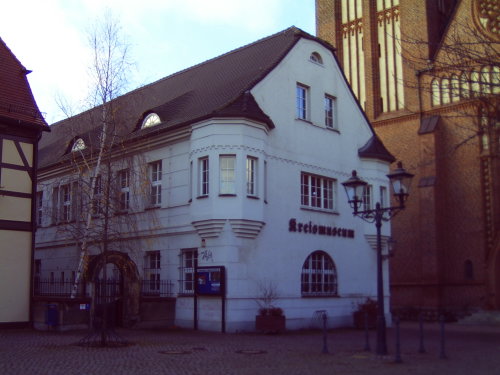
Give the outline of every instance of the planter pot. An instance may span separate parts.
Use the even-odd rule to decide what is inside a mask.
[[[376,314],[372,313],[368,313],[367,319],[365,323],[365,312],[361,311],[355,311],[353,314],[353,319],[354,327],[358,329],[365,329],[365,324],[367,324],[367,328],[370,329],[374,329],[376,328],[377,318]]]
[[[286,331],[286,318],[287,317],[283,316],[258,315],[256,318],[256,331],[264,333],[278,333]]]

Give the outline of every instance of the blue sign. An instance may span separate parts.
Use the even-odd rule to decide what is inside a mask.
[[[198,268],[196,272],[196,293],[200,295],[218,295],[220,296],[225,294],[225,268],[222,266],[215,266],[213,267],[206,267]]]

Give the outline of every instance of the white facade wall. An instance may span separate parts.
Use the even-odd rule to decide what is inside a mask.
[[[145,212],[140,198],[136,200],[138,215],[142,215],[141,228],[134,236],[142,237],[139,248],[129,254],[141,273],[143,269],[145,251],[160,250],[162,279],[173,280],[177,289],[179,285],[182,249],[198,249],[200,266],[224,266],[227,272],[226,331],[253,330],[260,296],[259,284],[272,282],[276,287],[279,297],[275,304],[283,309],[287,318],[287,329],[308,328],[316,310],[327,310],[330,326],[352,325],[351,314],[357,302],[376,295],[376,254],[364,235],[375,235],[375,226],[353,216],[341,184],[348,179],[353,169],[373,187],[375,202],[380,186],[389,186],[385,175],[389,172],[387,163],[359,158],[358,151],[373,135],[329,50],[314,41],[301,39],[277,67],[250,91],[261,108],[273,121],[276,128],[269,130],[266,125],[245,119],[212,119],[192,125],[190,137],[170,144],[156,138],[157,146],[143,147],[135,157],[135,163],[162,160],[162,207],[154,210],[155,223],[148,222],[151,212]],[[338,297],[301,297],[301,271],[307,257],[317,249],[326,252],[334,261],[337,272]],[[74,245],[65,244],[54,225],[38,230],[36,259],[41,259],[44,273],[76,270],[79,253]],[[301,207],[301,172],[322,176],[336,181],[333,211],[314,210]],[[198,297],[198,323],[200,329],[220,330],[221,300],[217,297]],[[235,196],[219,196],[219,155],[235,155]],[[291,218],[301,223],[350,229],[354,231],[354,238],[288,231]],[[177,297],[176,310],[176,325],[193,327],[193,297]],[[308,86],[310,115],[307,121],[295,119],[296,83]],[[246,192],[246,159],[249,155],[257,160],[256,196],[248,198]],[[199,197],[199,158],[209,157],[209,193],[207,197]],[[335,97],[335,131],[324,127],[324,94]],[[40,187],[47,189],[46,204],[50,205],[51,183],[57,180],[41,176]],[[321,54],[323,65],[310,61],[309,57],[314,52]],[[385,263],[385,291],[388,300],[388,275]],[[388,236],[390,229],[384,222],[383,235]],[[201,238],[205,238],[205,248],[201,247]]]

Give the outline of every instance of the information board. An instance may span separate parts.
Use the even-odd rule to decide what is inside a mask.
[[[222,266],[211,266],[209,267],[203,267],[197,268],[196,273],[196,293],[199,295],[204,295],[225,296],[225,268]]]

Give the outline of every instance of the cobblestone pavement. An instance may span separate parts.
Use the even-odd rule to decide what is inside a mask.
[[[88,332],[40,332],[29,330],[0,330],[0,374],[45,374],[49,375],[94,374],[198,374],[202,375],[221,374],[302,374],[495,374],[500,374],[500,327],[446,325],[444,352],[440,344],[440,326],[436,323],[426,323],[424,331],[424,348],[426,353],[418,353],[420,345],[418,324],[403,323],[400,330],[402,363],[395,363],[395,329],[390,327],[387,332],[389,355],[378,359],[373,352],[375,344],[375,331],[370,331],[370,344],[372,351],[365,351],[365,332],[349,329],[336,329],[328,331],[327,340],[328,355],[323,353],[323,335],[321,331],[290,332],[278,335],[266,335],[249,333],[231,334],[212,333],[183,330],[118,330],[119,335],[133,344],[125,347],[111,348],[82,347],[75,344]],[[443,353],[447,359],[440,359]]]

